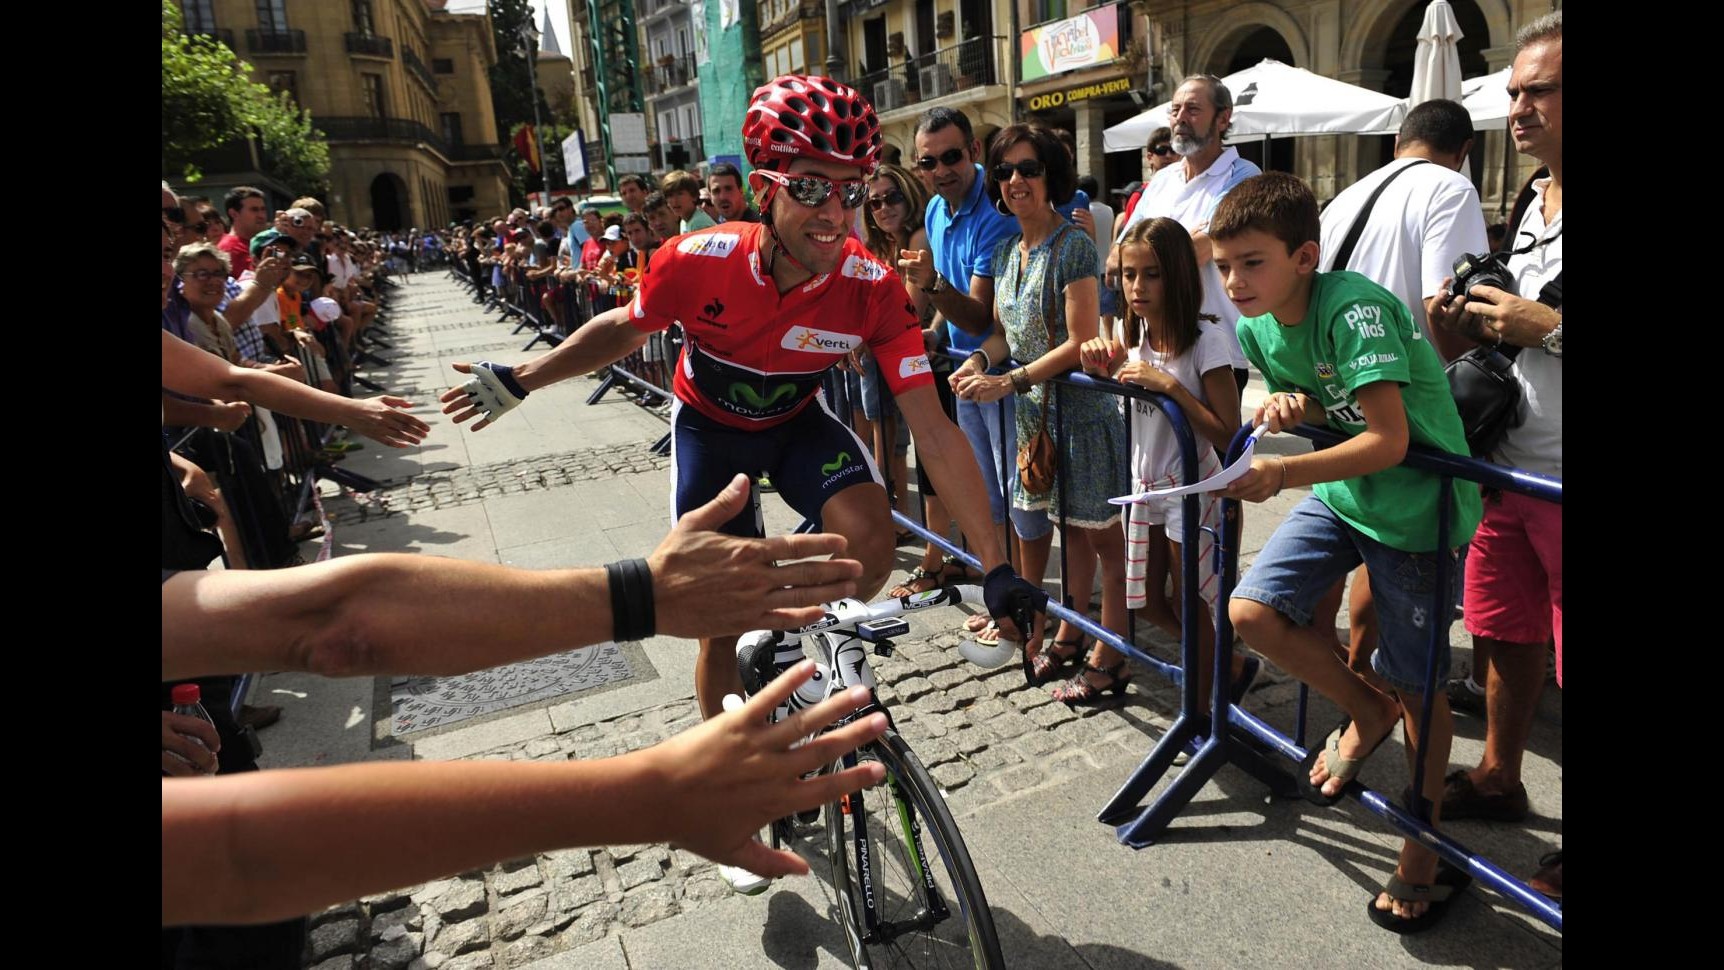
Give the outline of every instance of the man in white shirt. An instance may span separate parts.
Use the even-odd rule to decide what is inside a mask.
[[[1257,165],[1241,158],[1235,148],[1222,146],[1231,124],[1233,101],[1230,90],[1214,75],[1200,74],[1187,77],[1178,88],[1170,105],[1171,146],[1183,161],[1160,169],[1145,186],[1138,204],[1123,220],[1118,236],[1145,219],[1164,216],[1180,222],[1191,233],[1204,285],[1201,312],[1216,316],[1228,337],[1232,364],[1242,394],[1249,372],[1234,329],[1239,313],[1226,294],[1219,272],[1214,268],[1207,229],[1210,217],[1219,201],[1239,183],[1262,172]],[[1108,285],[1118,288],[1117,248],[1108,254]]]
[[[1337,195],[1321,215],[1320,271],[1344,269],[1359,273],[1392,291],[1409,307],[1423,334],[1446,362],[1465,352],[1472,343],[1448,330],[1430,328],[1427,304],[1438,296],[1458,257],[1489,251],[1479,195],[1468,177],[1460,173],[1473,143],[1474,131],[1468,111],[1456,102],[1441,99],[1423,102],[1409,112],[1396,137],[1394,160]],[[1380,188],[1346,266],[1335,265],[1335,258],[1368,202]]]

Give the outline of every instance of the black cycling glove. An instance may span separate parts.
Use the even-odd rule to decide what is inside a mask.
[[[984,600],[991,617],[995,619],[1007,618],[1016,623],[1021,634],[1027,637],[1032,629],[1035,613],[1045,610],[1049,595],[1016,574],[1008,563],[1002,563],[987,574],[983,582]]]

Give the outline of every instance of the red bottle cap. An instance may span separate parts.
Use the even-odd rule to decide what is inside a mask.
[[[201,690],[198,684],[192,683],[187,683],[173,686],[171,695],[173,704],[177,706],[197,704],[201,702]]]

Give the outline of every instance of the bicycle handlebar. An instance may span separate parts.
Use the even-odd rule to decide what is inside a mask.
[[[816,633],[839,631],[855,632],[861,623],[895,618],[907,613],[945,605],[956,606],[966,602],[983,602],[983,588],[976,584],[953,584],[918,593],[866,603],[849,598],[826,604],[826,615],[820,620],[796,630],[774,632],[774,643],[779,645],[797,642]],[[1018,644],[1003,639],[991,648],[966,639],[959,646],[959,652],[966,660],[988,668],[1001,666],[1017,652]]]

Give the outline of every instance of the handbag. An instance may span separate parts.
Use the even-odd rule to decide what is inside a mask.
[[[1044,406],[1040,408],[1040,425],[1035,435],[1019,449],[1017,460],[1019,479],[1025,490],[1031,494],[1042,495],[1052,491],[1056,478],[1058,458],[1054,442],[1047,430],[1047,409],[1044,396]],[[1045,289],[1047,306],[1044,315],[1044,326],[1048,331],[1049,350],[1053,349],[1053,333],[1048,324],[1048,316],[1057,306],[1055,289],[1051,287]],[[1050,244],[1050,249],[1070,227],[1069,223],[1059,228]]]

